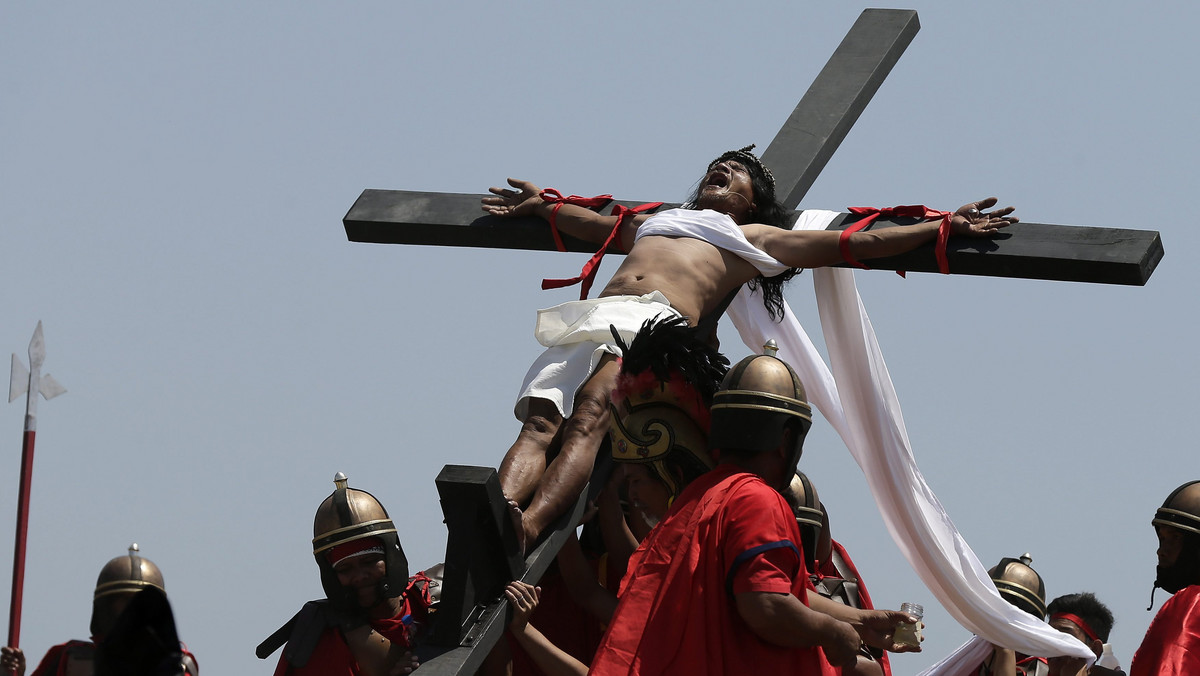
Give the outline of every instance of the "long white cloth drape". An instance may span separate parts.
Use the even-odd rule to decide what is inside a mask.
[[[771,321],[758,295],[744,287],[727,311],[747,347],[758,353],[767,339],[774,339],[779,346],[779,356],[797,371],[811,401],[841,437],[862,470],[887,529],[903,555],[933,595],[960,624],[987,641],[1031,655],[1048,656],[1069,655],[1095,659],[1086,645],[1005,602],[999,595],[983,567],[925,481],[914,460],[897,397],[869,319],[857,291],[852,269],[822,268],[813,271],[816,295],[831,368],[827,366],[789,307],[782,322]],[[805,209],[796,228],[824,229],[837,213]],[[948,675],[953,672],[930,670],[924,673]]]

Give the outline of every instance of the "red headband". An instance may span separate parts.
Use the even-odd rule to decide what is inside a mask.
[[[351,541],[335,546],[328,552],[327,559],[331,566],[335,566],[342,561],[351,557],[364,555],[370,553],[383,553],[383,544],[379,538],[370,537]]]
[[[1100,640],[1098,636],[1087,623],[1087,622],[1080,617],[1070,613],[1061,612],[1052,614],[1049,621],[1060,619],[1066,620],[1074,624],[1081,629],[1086,636],[1093,641]]]

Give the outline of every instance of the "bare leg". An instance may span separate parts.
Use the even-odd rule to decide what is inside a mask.
[[[522,516],[525,546],[533,543],[547,525],[569,509],[579,497],[591,474],[597,451],[609,429],[609,401],[620,369],[614,355],[606,354],[602,358],[596,371],[578,393],[574,412],[564,422],[560,431],[562,448],[546,468],[528,506]]]
[[[561,427],[562,419],[555,405],[546,399],[531,399],[521,431],[516,441],[507,452],[499,468],[499,478],[502,491],[507,498],[524,505],[533,494],[547,467],[549,453]]]

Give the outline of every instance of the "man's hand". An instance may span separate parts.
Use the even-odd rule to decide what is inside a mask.
[[[905,652],[921,652],[921,647],[894,642],[894,636],[899,624],[917,622],[917,618],[903,612],[888,610],[863,610],[859,619],[852,624],[866,645],[896,653]]]
[[[393,666],[389,672],[389,676],[405,676],[416,670],[419,666],[419,662],[415,656],[407,650],[400,659],[398,663]]]
[[[513,618],[509,626],[510,630],[515,634],[523,633],[529,621],[530,617],[536,609],[540,600],[541,588],[519,581],[513,581],[507,587],[504,593],[513,609]]]
[[[535,209],[543,203],[540,194],[542,190],[537,186],[528,181],[508,178],[507,182],[515,189],[492,187],[488,189],[495,197],[485,197],[481,200],[482,204],[482,210],[492,215],[507,217],[518,216],[535,215]]]
[[[22,649],[5,646],[0,649],[0,669],[7,674],[14,674],[17,676],[23,676],[26,668],[26,662]]]
[[[996,234],[1000,228],[1019,222],[1019,218],[1008,216],[1016,209],[1010,206],[998,209],[990,213],[983,211],[997,204],[997,200],[994,196],[964,205],[957,210],[952,218],[951,225],[951,234],[978,237],[990,237]]]
[[[834,620],[830,623],[831,629],[829,634],[820,644],[830,665],[843,668],[851,667],[856,664],[860,649],[864,643],[854,627],[846,623]]]

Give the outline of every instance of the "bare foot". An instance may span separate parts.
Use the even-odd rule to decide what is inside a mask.
[[[519,553],[523,557],[525,556],[526,536],[523,516],[523,512],[516,501],[510,499],[507,503],[510,517],[512,520]]]

